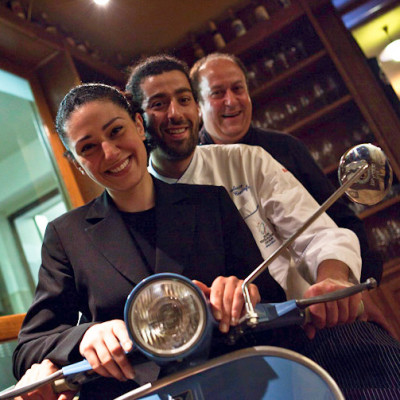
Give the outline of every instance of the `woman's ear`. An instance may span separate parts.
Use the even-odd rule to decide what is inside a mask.
[[[73,161],[73,165],[77,168],[82,175],[85,175],[85,171],[84,170],[78,162],[74,159]]]
[[[145,133],[144,124],[142,116],[138,113],[137,114],[136,112],[134,121],[136,125],[138,134],[140,138],[144,141],[146,138]]]
[[[81,174],[84,175],[85,173],[84,169],[81,166],[75,158],[71,151],[67,150],[64,154],[64,155],[68,160],[70,162],[74,165],[74,167],[78,169]]]

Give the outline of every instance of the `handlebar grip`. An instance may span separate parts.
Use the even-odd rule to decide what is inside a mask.
[[[308,308],[305,311],[305,313],[303,325],[307,325],[306,324],[311,322],[312,321],[311,314]],[[357,319],[359,319],[362,315],[363,314],[365,309],[363,301],[361,301],[358,306],[357,313]]]

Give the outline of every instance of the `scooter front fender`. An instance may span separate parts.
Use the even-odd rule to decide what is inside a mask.
[[[119,397],[114,400],[130,400],[134,399],[153,400],[204,400],[211,399],[215,400],[238,399],[267,400],[295,400],[302,399],[325,400],[344,400],[344,396],[335,382],[325,370],[309,359],[295,352],[283,348],[268,346],[259,346],[233,352],[206,362],[203,364],[169,376],[151,384],[145,385]]]

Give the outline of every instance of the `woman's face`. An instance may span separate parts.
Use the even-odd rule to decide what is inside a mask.
[[[91,179],[105,188],[113,197],[121,192],[129,192],[143,182],[143,177],[147,172],[147,153],[143,142],[145,138],[143,123],[140,115],[137,113],[134,121],[126,110],[108,100],[104,99],[90,102],[79,107],[71,113],[66,124],[66,130],[70,149],[75,158],[78,168],[82,168]]]

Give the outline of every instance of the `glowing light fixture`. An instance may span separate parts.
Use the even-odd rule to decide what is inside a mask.
[[[400,39],[395,40],[393,41],[390,37],[388,31],[388,26],[384,26],[383,29],[387,36],[389,40],[389,43],[384,49],[379,56],[380,61],[385,62],[391,61],[400,62]]]
[[[109,0],[94,0],[95,3],[99,5],[104,6],[108,4],[109,2]]]

